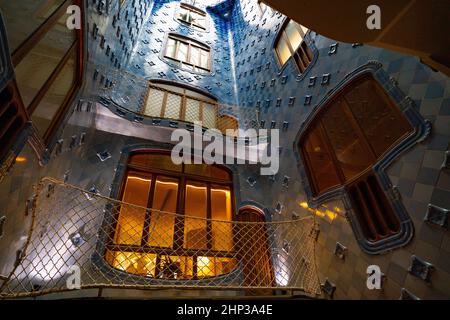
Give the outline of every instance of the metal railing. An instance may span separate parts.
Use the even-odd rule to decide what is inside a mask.
[[[265,222],[223,221],[182,215],[133,205],[95,194],[51,178],[45,178],[38,184],[29,210],[33,219],[24,248],[18,257],[14,268],[0,286],[0,298],[12,298],[33,296],[70,290],[78,275],[79,289],[95,288],[150,289],[160,288],[175,289],[224,290],[275,289],[298,290],[310,295],[320,294],[320,287],[315,262],[315,246],[317,226],[312,216],[290,221]],[[151,214],[151,223],[145,226],[141,224],[141,215]],[[181,242],[174,238],[174,230],[184,230]],[[149,233],[146,242],[140,240],[145,229]]]

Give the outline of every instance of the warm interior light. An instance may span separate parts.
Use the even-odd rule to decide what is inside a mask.
[[[325,209],[323,210],[316,209],[314,208],[310,208],[307,203],[307,202],[303,201],[305,202],[300,202],[299,205],[303,208],[311,212],[317,216],[322,217],[326,217],[330,220],[332,221],[336,219],[337,217],[339,212],[341,212],[341,211],[338,207],[334,208],[335,211],[329,209],[324,205],[320,206]]]
[[[143,181],[148,182],[152,181],[150,180],[152,179],[146,179],[139,177],[133,176],[129,176],[126,178],[130,179]]]
[[[202,257],[198,257],[197,261],[198,275],[200,277],[206,277],[213,276],[215,275],[214,268],[214,259],[209,259],[211,258],[200,256]]]
[[[21,163],[26,161],[27,160],[26,158],[21,156],[17,156],[15,160],[17,163]]]

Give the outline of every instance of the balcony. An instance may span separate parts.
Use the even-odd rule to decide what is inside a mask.
[[[200,122],[204,129],[216,129],[224,135],[238,137],[239,133],[233,131],[239,130],[260,129],[259,114],[259,108],[247,106],[243,107],[223,104],[200,94],[196,94],[191,90],[186,94],[169,89],[170,86],[150,81],[125,71],[107,70],[108,78],[104,78],[96,89],[90,92],[98,92],[99,96],[90,98],[99,101],[119,116],[138,122],[150,123],[156,125],[162,125],[166,123],[173,128],[184,127],[191,130],[194,123]],[[234,130],[227,133],[227,129]],[[98,72],[94,77],[99,77]]]
[[[79,274],[79,289],[107,288],[148,290],[155,289],[184,289],[236,291],[253,290],[263,290],[266,294],[273,295],[275,290],[295,290],[314,297],[321,293],[315,262],[315,235],[318,227],[312,216],[289,221],[255,222],[210,220],[140,207],[108,198],[50,178],[44,178],[37,186],[35,194],[27,209],[32,221],[23,250],[18,253],[15,266],[0,285],[0,298],[7,299],[28,297],[73,290],[68,280]],[[172,222],[175,230],[186,227],[183,241],[169,244],[167,240],[173,236],[173,228],[152,228],[152,224],[148,225],[148,240],[144,243],[135,243],[133,239],[142,231],[136,222],[139,216],[150,214],[153,220],[163,222],[160,226]],[[124,211],[130,218],[125,221],[121,218]],[[122,237],[118,237],[117,228],[121,228]]]

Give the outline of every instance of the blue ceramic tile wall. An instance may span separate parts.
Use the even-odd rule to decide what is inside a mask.
[[[220,102],[228,104],[236,104],[234,89],[234,82],[229,42],[230,26],[227,20],[223,18],[214,6],[198,4],[197,7],[207,11],[208,26],[206,31],[197,30],[182,23],[175,18],[180,6],[180,1],[156,1],[152,9],[150,18],[143,27],[144,31],[132,53],[128,66],[128,70],[137,76],[149,79],[158,79],[175,81],[196,87],[217,97]],[[212,60],[212,69],[210,74],[201,74],[181,69],[175,64],[168,61],[163,55],[166,38],[169,33],[177,34],[191,38],[205,44],[211,48]]]
[[[320,232],[317,243],[317,259],[321,282],[327,278],[336,285],[335,298],[367,298],[398,299],[403,288],[421,298],[450,298],[450,231],[424,222],[428,204],[450,209],[450,172],[444,164],[450,140],[450,79],[422,64],[417,58],[366,45],[356,46],[326,38],[311,31],[305,41],[316,50],[316,59],[305,74],[300,76],[292,60],[283,69],[279,67],[273,49],[274,40],[285,19],[283,15],[269,9],[262,15],[256,0],[201,1],[211,20],[208,32],[193,31],[174,20],[180,1],[125,1],[126,6],[119,11],[122,18],[113,25],[113,13],[99,14],[95,7],[96,1],[90,0],[88,12],[88,66],[84,96],[93,97],[98,94],[99,85],[111,76],[111,69],[119,69],[147,79],[161,79],[182,82],[208,91],[224,103],[237,104],[243,108],[259,106],[266,129],[274,122],[276,128],[281,128],[286,121],[289,127],[281,132],[280,169],[274,177],[260,176],[258,168],[251,166],[240,166],[240,196],[242,200],[253,201],[272,211],[280,203],[284,209],[272,219],[290,219],[294,216],[311,213],[298,205],[307,199],[300,180],[293,148],[293,141],[302,123],[320,100],[352,71],[372,60],[379,61],[387,74],[398,83],[399,88],[414,101],[415,107],[432,124],[432,133],[428,138],[401,156],[388,170],[392,183],[398,187],[404,204],[415,225],[415,237],[406,247],[378,256],[370,256],[362,252],[344,215],[345,209],[340,201],[328,202],[327,207],[341,213],[333,219],[319,218]],[[30,195],[30,185],[44,175],[54,173],[59,179],[66,170],[73,170],[70,182],[86,188],[94,183],[103,185],[106,194],[121,147],[133,140],[121,137],[119,143],[114,133],[97,131],[91,127],[83,151],[52,158],[49,167],[56,170],[41,168],[36,164],[16,166],[0,190],[0,202],[7,211],[8,221],[17,221],[14,226],[22,225],[21,210],[17,210],[17,205]],[[168,31],[185,35],[211,46],[214,60],[212,75],[199,75],[178,69],[161,58],[164,40]],[[413,254],[436,266],[429,285],[408,272]],[[379,265],[387,280],[382,291],[366,289],[366,267],[372,264]],[[82,161],[88,161],[98,150],[110,150],[113,157],[106,168],[95,162],[85,168]],[[124,14],[126,10],[140,16],[130,33]],[[62,136],[68,141],[70,136],[86,129],[69,125]],[[347,248],[344,260],[334,255],[337,242]],[[100,46],[101,37],[95,38],[92,34],[94,22],[105,37],[105,46]],[[118,25],[124,33],[124,46],[116,35]],[[148,9],[141,15],[139,7],[145,2]],[[111,8],[111,12],[119,12],[117,0]],[[98,172],[98,176],[92,176],[85,172]],[[130,89],[117,87],[117,91],[122,92]],[[24,153],[31,159],[31,150]],[[15,241],[16,232],[11,238],[11,244]],[[108,44],[111,50],[106,54]],[[112,51],[116,57],[111,60]],[[76,112],[73,117],[81,117]]]
[[[274,41],[285,17],[270,9],[262,13],[256,0],[235,1],[231,19],[238,93],[238,102],[241,107],[261,107],[261,118],[267,127],[275,121],[275,127],[281,129],[284,123],[289,122],[288,130],[281,132],[280,170],[274,178],[260,177],[252,171],[245,171],[242,176],[252,176],[256,182],[253,186],[243,182],[242,197],[257,201],[268,207],[274,208],[280,202],[284,207],[282,218],[290,218],[295,213],[305,214],[300,205],[306,198],[296,167],[297,161],[293,153],[293,142],[301,124],[324,96],[354,70],[372,60],[380,62],[384,71],[396,82],[403,93],[411,98],[420,114],[432,124],[432,132],[427,139],[399,157],[388,170],[392,183],[398,186],[403,202],[414,223],[416,231],[413,241],[403,248],[381,256],[369,256],[361,251],[344,216],[340,215],[331,223],[325,219],[320,220],[321,231],[318,241],[318,258],[321,280],[329,279],[337,285],[335,298],[399,298],[402,286],[421,298],[450,297],[450,290],[440,281],[450,281],[449,232],[423,222],[429,203],[444,208],[450,208],[450,173],[442,165],[450,140],[450,81],[448,77],[425,66],[417,58],[374,47],[337,42],[312,32],[305,38],[310,47],[316,50],[316,60],[303,76],[299,74],[292,60],[282,69],[278,64],[273,49]],[[408,273],[412,253],[416,253],[436,266],[435,279],[432,286],[425,284]],[[378,264],[388,276],[384,291],[370,291],[365,287],[366,267],[371,264]],[[348,256],[344,262],[333,255],[337,241],[348,247]],[[345,209],[339,201],[327,204],[327,208],[336,208],[345,213]],[[290,177],[288,187],[283,183],[284,177]]]

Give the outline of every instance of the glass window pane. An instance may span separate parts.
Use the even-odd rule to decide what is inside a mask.
[[[185,21],[187,21],[188,15],[188,13],[186,9],[182,7],[181,7],[179,12],[178,15],[178,19]]]
[[[235,259],[231,258],[215,258],[215,263],[216,275],[221,275],[226,274],[231,272],[235,269],[237,264]]]
[[[107,251],[106,259],[110,265],[114,268],[130,273],[146,276],[154,277],[155,273],[156,261],[156,254],[144,254],[133,252],[111,251]]]
[[[156,181],[153,199],[152,208],[163,212],[152,211],[149,230],[149,239],[148,243],[150,246],[167,247],[172,247],[173,243],[174,228],[175,216],[164,212],[176,213],[177,207],[178,181],[179,180],[167,177],[158,176]]]
[[[219,186],[213,186],[211,188],[211,202],[212,218],[213,220],[232,221],[232,213],[231,192],[229,187]],[[224,251],[228,251],[232,250],[233,244],[233,240],[232,227],[231,223],[212,221],[212,232],[213,250]]]
[[[197,275],[199,278],[216,276],[216,273],[215,258],[211,257],[207,257],[201,256],[197,258]]]
[[[26,107],[28,106],[50,76],[76,39],[76,34],[74,30],[70,30],[66,27],[65,22],[66,17],[64,15],[60,20],[36,45],[23,59],[15,68],[17,82],[21,96]]]
[[[146,214],[146,210],[124,205],[122,205],[120,209],[115,235],[114,242],[116,244],[121,244],[140,245],[142,237],[145,218]],[[123,193],[122,200],[124,202],[133,204],[139,206],[147,207],[148,197],[150,189],[151,180],[151,176],[135,172],[129,172],[127,176]]]
[[[6,0],[0,0],[0,6],[8,33],[8,40],[11,53],[15,50],[54,12],[66,0],[22,0],[18,1]]]
[[[177,256],[169,256],[165,255],[161,257],[161,262],[160,266],[161,272],[163,278],[174,279],[191,279],[193,275],[193,257]]]
[[[182,42],[179,42],[179,45],[176,59],[177,59],[183,62],[187,62],[188,49],[188,45]]]
[[[392,104],[390,99],[379,85],[375,81],[368,78],[356,84],[350,91],[346,93],[345,98],[355,118],[372,148],[375,152],[377,157],[379,157],[407,133],[412,131],[412,127],[401,113],[396,110],[396,106]]]
[[[328,153],[326,145],[326,139],[323,135],[318,122],[310,127],[303,144],[302,150],[306,159],[304,160],[308,163],[309,172],[312,176],[313,183],[315,191],[315,196],[330,188],[340,185],[340,180],[330,154]]]
[[[180,117],[180,114],[182,97],[178,95],[174,94],[168,94],[167,99],[167,101],[164,116],[166,118],[177,119],[177,121]]]
[[[217,276],[229,273],[233,271],[236,267],[236,260],[231,258],[227,258],[209,257],[201,256],[197,258],[197,275],[199,278],[203,278]]]
[[[216,128],[216,118],[217,112],[215,106],[216,105],[204,104],[203,105],[203,126],[209,128]]]
[[[160,90],[151,88],[144,107],[144,114],[149,116],[156,117],[161,117],[161,113],[163,102],[165,92]]]
[[[197,66],[200,65],[200,49],[196,47],[192,46],[191,48],[190,57],[190,63]]]
[[[186,112],[185,119],[183,120],[190,122],[199,121],[200,117],[200,101],[187,98],[186,101]]]
[[[334,151],[340,167],[347,181],[353,178],[362,172],[374,163],[374,159],[371,152],[358,136],[357,129],[351,121],[345,110],[346,105],[343,99],[337,99],[332,105],[328,107],[322,118],[322,122],[331,145]]]
[[[176,41],[174,40],[175,39],[169,38],[167,42],[166,55],[167,56],[173,58],[175,58],[176,48]]]
[[[45,133],[51,124],[55,116],[72,88],[75,84],[76,74],[77,55],[75,51],[68,60],[65,65],[48,90],[31,116],[32,121],[38,130],[39,134],[43,137]]]
[[[281,36],[276,46],[276,51],[281,65],[283,66],[288,60],[291,56],[291,53],[286,40],[284,36]]]
[[[205,16],[201,14],[196,12],[191,12],[193,25],[194,24],[199,27],[204,28],[205,28],[206,24],[205,25],[206,20]]]
[[[201,49],[201,60],[200,67],[201,67],[205,69],[209,69],[209,52],[205,50]]]
[[[301,29],[303,33],[303,37],[306,35],[309,30],[310,29],[302,25],[297,25],[300,26]]]
[[[204,16],[198,15],[194,22],[198,27],[205,29],[206,27],[206,18]]]
[[[303,38],[299,31],[298,26],[295,22],[291,20],[287,25],[285,30],[291,46],[294,51],[298,50],[297,49],[300,45],[303,40]]]
[[[207,185],[203,183],[189,182],[188,181],[186,186],[185,215],[205,219],[207,216]],[[207,239],[206,220],[189,218],[185,217],[184,236],[184,247],[188,249],[207,249]]]

